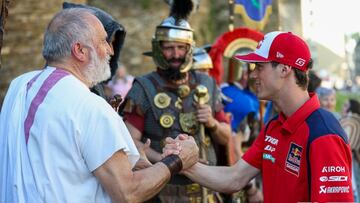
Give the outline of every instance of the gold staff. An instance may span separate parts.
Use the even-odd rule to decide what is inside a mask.
[[[199,85],[196,87],[195,94],[195,101],[200,105],[206,104],[207,103],[209,99],[208,90],[204,85]],[[204,125],[202,124],[200,124],[200,134],[199,132],[200,138],[200,158],[206,161],[207,161],[206,149],[205,130]],[[202,187],[202,203],[207,203],[207,199],[208,193],[206,188],[204,187]]]

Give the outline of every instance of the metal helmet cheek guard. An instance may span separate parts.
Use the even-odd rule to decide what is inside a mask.
[[[164,57],[162,53],[161,46],[161,41],[177,42],[189,44],[189,48],[186,54],[184,63],[180,67],[180,72],[186,72],[190,70],[192,66],[192,61],[194,45],[193,35],[193,31],[187,21],[187,19],[193,8],[193,4],[192,0],[174,0],[171,5],[171,9],[170,16],[161,22],[161,24],[156,27],[155,34],[152,40],[152,56],[155,63],[160,69],[167,70],[169,67],[169,65]]]

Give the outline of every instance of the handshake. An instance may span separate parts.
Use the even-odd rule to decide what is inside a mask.
[[[199,149],[193,137],[185,134],[181,134],[175,139],[168,137],[166,139],[166,144],[164,148],[163,147],[163,151],[162,158],[163,156],[162,162],[166,164],[169,168],[171,173],[176,173],[189,168],[199,161]],[[173,166],[174,164],[176,165],[177,163],[177,166]],[[165,160],[170,160],[168,161],[163,161]],[[177,169],[172,169],[175,167]]]
[[[185,170],[189,168],[199,161],[199,149],[193,137],[185,134],[179,134],[176,139],[169,137],[166,138],[165,143],[166,144],[161,155],[162,160],[161,158],[160,162],[164,163],[170,170],[171,174],[175,174]],[[146,153],[150,146],[150,139],[148,139],[144,145],[138,146],[138,149],[140,154],[140,158],[136,164],[133,169],[134,171],[144,169],[149,167],[153,164],[148,160]]]

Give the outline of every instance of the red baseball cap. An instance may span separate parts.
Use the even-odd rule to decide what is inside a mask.
[[[241,61],[252,63],[259,62],[269,62],[274,61],[279,63],[288,65],[303,71],[307,71],[307,66],[310,60],[311,56],[309,48],[304,40],[294,34],[290,32],[285,32],[275,31],[269,33],[265,35],[263,40],[259,42],[259,43],[255,51],[246,55],[236,55],[233,57]]]

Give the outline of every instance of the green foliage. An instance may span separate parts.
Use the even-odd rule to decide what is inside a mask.
[[[360,93],[353,93],[342,91],[337,91],[336,96],[336,111],[341,113],[343,106],[348,100],[348,99],[352,98],[357,100],[360,101]]]
[[[360,39],[360,33],[358,32],[354,33],[352,33],[351,36],[351,38],[356,40],[358,42]]]
[[[143,9],[149,9],[150,5],[151,1],[150,3],[150,0],[141,0],[140,2]]]

